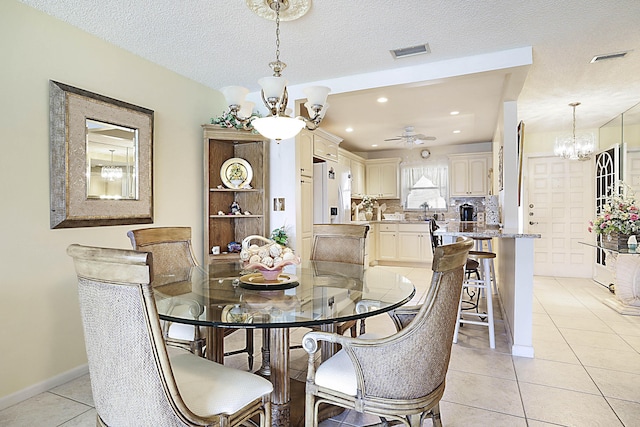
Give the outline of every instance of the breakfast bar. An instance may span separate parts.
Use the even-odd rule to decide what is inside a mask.
[[[440,226],[433,234],[443,238],[443,244],[450,243],[460,236],[475,238],[491,238],[495,240],[493,249],[496,254],[496,272],[498,288],[498,293],[508,335],[511,342],[511,351],[513,355],[524,357],[534,357],[532,338],[533,273],[534,239],[540,238],[540,234],[524,234],[516,231],[504,230],[496,226],[491,226],[475,222],[452,221]]]

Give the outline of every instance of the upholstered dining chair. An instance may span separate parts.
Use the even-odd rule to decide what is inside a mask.
[[[188,273],[192,267],[198,266],[192,247],[190,227],[157,227],[132,230],[127,233],[134,250],[149,252],[153,253],[154,258],[153,269],[154,276],[158,278],[164,276],[187,280],[176,276],[182,272]],[[192,325],[169,322],[164,328],[167,344],[180,347],[187,348],[197,354],[202,352],[204,334],[196,327]],[[246,337],[244,349],[224,353],[225,356],[242,353],[247,353],[249,370],[253,370],[254,350],[253,329],[245,329]],[[225,337],[239,329],[225,328],[223,332]],[[193,311],[193,307],[185,307],[185,308]]]
[[[366,268],[366,239],[369,229],[369,225],[344,224],[313,224],[313,240],[310,260],[315,261],[327,261],[361,265]],[[356,320],[339,323],[336,327],[337,333],[343,334],[349,329],[352,337],[356,337],[358,333]],[[366,327],[363,318],[360,325],[360,333],[364,335]]]
[[[72,245],[66,251],[73,258],[78,281],[78,291],[93,397],[97,414],[96,424],[100,426],[238,426],[259,415],[261,427],[269,427],[271,419],[270,395],[273,388],[268,380],[248,372],[230,368],[197,356],[185,350],[165,346],[151,284],[153,253]]]
[[[464,266],[473,241],[467,237],[463,241],[437,247],[432,262],[433,275],[426,299],[419,309],[411,314],[412,320],[400,331],[388,337],[371,339],[350,337],[322,332],[308,332],[303,339],[303,346],[309,354],[306,388],[305,427],[316,427],[318,423],[318,405],[326,403],[378,416],[385,420],[390,419],[411,427],[419,427],[426,416],[431,416],[434,426],[441,426],[439,403],[445,388],[445,379],[449,362],[460,294],[464,277]],[[314,354],[319,346],[319,341],[328,341],[343,345],[341,350],[316,368]]]

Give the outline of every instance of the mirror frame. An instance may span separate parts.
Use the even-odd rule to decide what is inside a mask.
[[[50,96],[50,225],[51,229],[153,223],[153,176],[152,172],[154,111],[61,83],[49,80]],[[138,175],[139,195],[137,200],[111,200],[87,198],[86,131],[86,119],[101,121],[138,129]]]

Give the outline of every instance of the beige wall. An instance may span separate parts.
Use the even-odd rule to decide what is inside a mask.
[[[155,111],[154,154],[154,184],[155,226],[184,225],[193,227],[196,254],[202,254],[202,141],[200,126],[224,108],[224,100],[220,93],[177,75],[13,0],[0,1],[0,121],[1,136],[0,145],[0,289],[0,403],[28,387],[33,388],[86,363],[77,299],[73,264],[64,251],[72,243],[128,248],[127,230],[136,226],[123,226],[49,230],[49,103],[48,80],[54,80],[151,109]]]

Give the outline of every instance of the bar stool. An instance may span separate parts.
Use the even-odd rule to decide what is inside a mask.
[[[487,244],[487,248],[486,252],[493,253],[492,244],[492,237],[474,237],[473,239],[475,242],[475,250],[480,252],[485,251],[484,246],[484,242],[488,243]],[[490,259],[492,290],[494,294],[498,293],[496,278],[495,267],[493,258]]]
[[[463,299],[464,291],[461,294],[458,311],[458,320],[456,323],[453,342],[457,344],[459,328],[461,324],[472,324],[476,325],[487,326],[489,330],[489,341],[491,350],[495,348],[495,337],[493,313],[493,304],[491,288],[491,274],[490,276],[491,261],[496,257],[496,253],[480,251],[469,251],[469,257],[475,258],[481,262],[482,270],[482,278],[478,279],[466,278],[463,284],[463,290],[468,292],[469,288],[475,288],[478,295],[484,290],[486,297],[486,306],[487,312],[483,313],[478,310],[472,312],[465,309],[465,316],[473,316],[478,318],[478,320],[467,319],[463,318]]]

